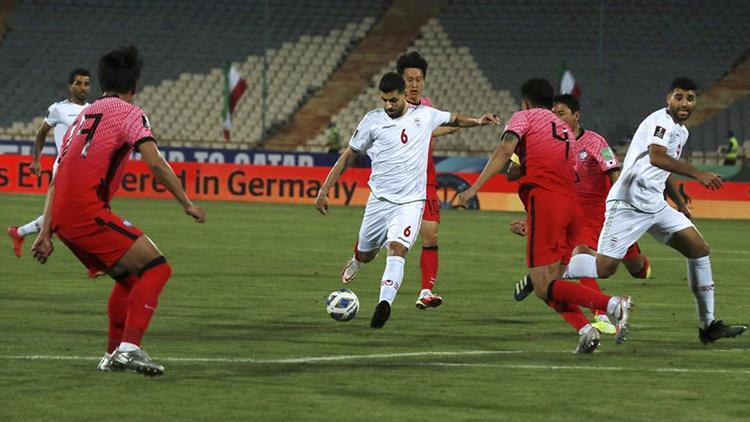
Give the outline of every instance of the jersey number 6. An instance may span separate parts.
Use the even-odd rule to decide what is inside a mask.
[[[406,144],[408,141],[408,137],[405,131],[405,129],[403,129],[401,133],[401,140],[402,144]]]

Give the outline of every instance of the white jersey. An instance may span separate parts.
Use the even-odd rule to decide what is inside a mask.
[[[72,102],[68,99],[52,104],[48,109],[48,113],[44,120],[46,124],[54,128],[54,138],[58,153],[60,152],[63,138],[68,128],[73,122],[80,112],[90,104],[79,105]]]
[[[656,213],[668,205],[664,198],[665,183],[671,173],[650,164],[648,149],[649,145],[659,145],[665,147],[669,156],[675,159],[679,159],[689,134],[685,126],[675,122],[665,107],[656,111],[647,117],[640,125],[634,135],[623,164],[621,175],[608,194],[607,201],[618,200],[627,202],[640,211],[648,213]]]
[[[450,122],[451,114],[427,106],[422,105],[414,107],[407,107],[406,114],[393,120],[383,109],[371,110],[361,121],[349,143],[350,147],[359,152],[366,152],[371,159],[371,173],[368,185],[376,198],[398,204],[403,204],[426,199],[427,164],[431,137],[433,130],[442,125]]]

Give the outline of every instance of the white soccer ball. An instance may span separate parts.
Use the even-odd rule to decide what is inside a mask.
[[[326,301],[326,312],[335,320],[343,322],[352,320],[356,317],[359,307],[359,300],[355,293],[348,289],[342,288],[342,289],[332,292]]]

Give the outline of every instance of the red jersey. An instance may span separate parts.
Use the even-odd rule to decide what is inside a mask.
[[[120,185],[126,163],[129,159],[131,151],[145,141],[154,141],[148,120],[141,109],[116,97],[105,97],[96,101],[82,111],[67,131],[59,158],[59,166],[55,179],[55,194],[53,204],[53,219],[55,225],[76,221],[109,206],[110,201]]]
[[[436,171],[435,166],[433,158],[433,138],[431,138],[430,143],[428,160],[427,167],[427,186],[437,186]],[[421,104],[426,106],[433,107],[432,103],[430,99],[426,97],[422,97]]]
[[[573,195],[574,191],[575,172],[574,171],[576,143],[571,130],[566,123],[550,110],[542,108],[535,108],[519,111],[513,114],[504,131],[515,134],[519,139],[515,152],[520,160],[521,177],[519,181],[519,191],[525,191],[533,187],[539,187],[556,192]]]
[[[577,158],[575,164],[577,179],[575,186],[578,202],[585,205],[604,205],[610,186],[608,171],[619,168],[619,163],[615,155],[604,138],[595,132],[584,129],[577,138],[577,143],[575,151]]]

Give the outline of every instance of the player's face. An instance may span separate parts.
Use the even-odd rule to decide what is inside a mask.
[[[421,100],[424,87],[424,76],[421,69],[415,68],[405,68],[402,76],[404,78],[406,85],[406,98],[410,103],[418,104]]]
[[[692,90],[685,90],[680,88],[676,88],[667,96],[667,105],[670,113],[678,122],[686,121],[690,116],[692,111],[696,104],[697,98],[696,92]]]
[[[579,112],[573,112],[566,104],[560,103],[555,103],[553,107],[552,111],[560,117],[570,128],[575,129],[578,125],[580,114]]]
[[[77,100],[82,103],[86,101],[88,95],[90,90],[90,76],[76,75],[75,74],[73,83],[69,85],[69,92],[71,97]]]
[[[403,115],[404,111],[406,107],[406,94],[401,92],[396,91],[392,91],[387,93],[381,93],[381,98],[384,104],[384,109],[388,116],[392,118],[397,118]]]

